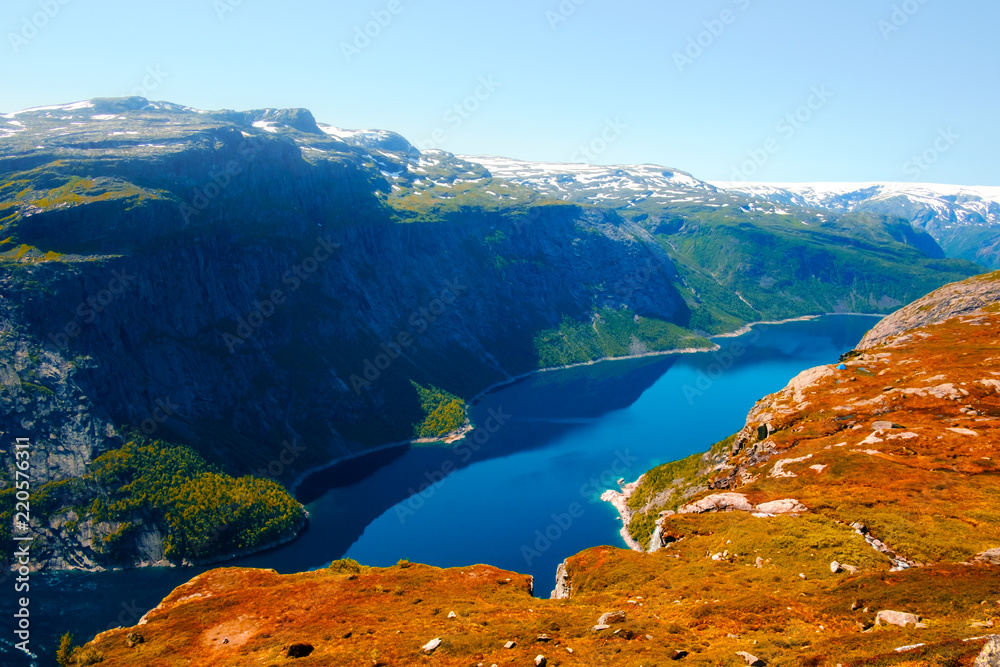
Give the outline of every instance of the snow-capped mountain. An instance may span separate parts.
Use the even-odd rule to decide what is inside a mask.
[[[599,165],[566,163],[532,162],[503,157],[459,155],[465,161],[482,165],[495,177],[526,186],[549,197],[580,203],[627,206],[645,201],[666,205],[692,203],[720,206],[729,202],[729,197],[720,194],[716,187],[680,170],[651,164],[633,165]]]
[[[721,190],[778,204],[843,212],[868,212],[894,216],[907,219],[916,227],[925,230],[935,238],[950,256],[968,259],[993,268],[1000,267],[1000,187],[905,183],[768,183],[712,182]]]

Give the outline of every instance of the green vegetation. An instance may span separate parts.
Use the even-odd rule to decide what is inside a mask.
[[[416,383],[410,381],[417,392],[425,419],[414,427],[414,435],[419,438],[429,438],[440,437],[462,427],[466,423],[465,408],[465,402],[456,396],[435,387],[425,388]]]
[[[961,280],[981,272],[981,268],[963,260],[929,258],[922,250],[906,243],[896,220],[864,214],[849,214],[826,221],[813,220],[806,224],[794,217],[753,213],[732,206],[722,209],[675,210],[657,219],[659,224],[652,229],[684,279],[687,289],[682,291],[693,313],[689,328],[714,333],[747,321],[774,320],[830,312],[889,312],[949,282]]]
[[[70,633],[65,633],[61,638],[59,646],[56,652],[56,659],[58,664],[62,667],[69,667],[73,664],[72,659],[75,651],[72,645],[74,636]]]
[[[345,558],[332,561],[328,568],[333,572],[341,574],[365,574],[372,570],[370,566],[360,565],[355,559]]]
[[[233,478],[215,471],[192,449],[145,438],[135,438],[120,449],[104,454],[91,464],[89,477],[101,491],[90,507],[97,520],[122,522],[121,528],[104,539],[111,552],[124,542],[137,517],[146,517],[166,531],[166,556],[171,559],[206,558],[234,551],[258,548],[281,538],[300,525],[304,519],[304,509],[276,482],[251,477]]]
[[[709,478],[706,459],[713,460],[719,453],[730,448],[735,439],[733,435],[713,445],[707,454],[695,454],[687,458],[671,462],[655,467],[644,474],[642,481],[627,501],[627,505],[634,513],[629,524],[629,531],[632,537],[643,544],[647,544],[656,526],[660,511],[669,510],[676,510],[690,498],[692,493],[705,489]]]
[[[546,368],[585,362],[604,357],[618,357],[693,347],[711,347],[711,342],[676,325],[666,322],[636,315],[630,311],[605,308],[594,314],[592,322],[580,322],[564,317],[558,329],[541,332],[534,338],[539,367]]]

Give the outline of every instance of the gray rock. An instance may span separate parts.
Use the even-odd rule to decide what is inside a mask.
[[[1000,565],[1000,548],[995,548],[983,552],[975,556],[973,561],[996,565]]]
[[[512,649],[516,646],[516,642],[512,641],[507,641],[503,646],[504,649]]]
[[[617,611],[603,613],[599,619],[597,625],[609,625],[613,623],[621,623],[626,621],[626,615],[624,611],[619,610]]]
[[[566,567],[565,559],[557,568],[556,577],[556,583],[554,588],[550,595],[550,599],[569,599],[571,595],[571,586],[568,573]]]
[[[994,635],[983,648],[981,652],[974,663],[974,667],[1000,667],[1000,635]]]
[[[797,514],[807,512],[808,508],[798,500],[794,499],[783,499],[762,503],[756,506],[756,511],[774,515],[791,514]]]
[[[920,617],[911,613],[886,610],[880,610],[876,616],[876,624],[881,625],[885,624],[903,627],[910,624],[916,627],[920,622]]]
[[[839,573],[843,571],[841,564],[837,561],[832,561],[830,564],[830,568],[831,572],[835,574]]]
[[[421,647],[421,651],[427,654],[431,654],[441,645],[442,641],[439,637],[431,640],[423,646]]]
[[[608,625],[599,624],[592,627],[592,631],[596,632],[608,629],[611,627]]]
[[[534,658],[534,664],[538,667],[545,667],[547,663],[546,659],[543,655],[539,654]]]

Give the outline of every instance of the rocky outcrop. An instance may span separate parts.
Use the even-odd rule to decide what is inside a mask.
[[[893,611],[889,610],[881,610],[876,615],[876,625],[895,625],[901,627],[911,626],[916,628],[920,623],[921,619],[918,615],[906,612]]]
[[[1000,635],[992,636],[977,657],[973,667],[1000,667]]]
[[[730,511],[740,511],[752,513],[759,517],[770,517],[778,515],[799,514],[809,511],[807,507],[795,499],[783,499],[752,505],[744,494],[736,493],[722,493],[706,496],[698,501],[681,507],[677,510],[677,514],[698,514],[707,512]]]
[[[568,599],[571,597],[572,589],[567,568],[567,561],[564,561],[557,566],[555,587],[550,595],[550,599]]]
[[[945,286],[901,309],[883,319],[864,337],[857,347],[858,350],[867,350],[887,342],[891,339],[899,337],[914,328],[941,323],[954,317],[971,315],[980,309],[1000,300],[1000,271]]]

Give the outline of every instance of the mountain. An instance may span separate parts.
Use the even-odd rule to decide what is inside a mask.
[[[914,305],[936,312],[910,330],[898,328],[911,317],[904,311],[883,321],[897,336],[845,355],[844,365],[810,368],[751,409],[744,429],[700,455],[656,468],[608,495],[621,509],[628,533],[650,551],[597,546],[570,557],[559,569],[551,599],[534,598],[531,578],[483,565],[443,570],[404,561],[388,568],[372,568],[344,559],[321,571],[281,575],[271,570],[219,569],[202,574],[172,592],[136,626],[104,631],[75,655],[107,665],[178,663],[224,665],[273,664],[292,658],[311,664],[470,664],[603,665],[670,664],[832,665],[971,665],[977,654],[991,655],[1000,618],[1000,373],[993,372],[1000,321],[1000,301],[982,295],[1000,284],[999,272],[944,288]],[[982,300],[982,307],[967,309],[969,300]]]
[[[907,183],[804,183],[792,184],[770,183],[714,182],[715,186],[724,191],[764,200],[774,204],[840,212],[869,212],[902,218],[934,237],[949,256],[966,259],[994,269],[1000,268],[1000,187],[984,187]]]
[[[33,494],[44,513],[34,515],[35,561],[45,567],[97,568],[221,557],[291,537],[303,514],[291,498],[249,478],[290,486],[307,471],[390,442],[445,435],[464,426],[464,403],[487,387],[543,367],[712,345],[706,337],[760,320],[833,312],[888,312],[940,286],[982,271],[968,262],[947,259],[930,237],[897,218],[867,213],[784,215],[755,200],[710,201],[715,190],[680,172],[643,167],[625,169],[635,198],[599,205],[553,197],[542,183],[526,184],[493,174],[501,168],[438,151],[421,152],[396,132],[345,129],[318,122],[307,109],[205,110],[135,97],[92,100],[4,114],[0,119],[0,422],[9,449],[19,436],[32,441]],[[705,200],[659,203],[636,181],[648,187],[697,190]],[[190,489],[200,479],[212,480],[204,516],[192,518]],[[278,529],[259,533],[248,526],[260,506]],[[13,449],[0,490],[10,495],[15,477]],[[224,508],[235,498],[244,498],[230,522]],[[170,472],[165,486],[148,469]]]

